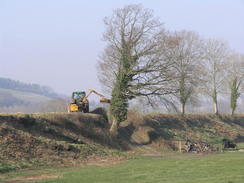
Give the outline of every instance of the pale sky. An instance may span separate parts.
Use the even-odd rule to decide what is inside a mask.
[[[232,49],[244,54],[244,0],[140,0],[107,0],[99,1],[91,0],[87,1],[77,0],[0,0],[0,77],[6,77],[26,82],[36,83],[52,87],[57,92],[69,95],[72,91],[77,89],[86,90],[90,88],[100,90],[100,85],[97,78],[97,72],[96,67],[99,55],[102,51],[105,45],[102,39],[104,28],[103,20],[105,16],[110,16],[115,8],[123,7],[125,5],[139,3],[146,7],[154,10],[154,15],[160,18],[164,24],[166,29],[175,30],[186,30],[195,31],[206,38],[213,38],[222,39],[228,41]]]

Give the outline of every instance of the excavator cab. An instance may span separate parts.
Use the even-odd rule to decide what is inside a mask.
[[[86,96],[86,92],[82,91],[76,91],[72,93],[72,101],[69,105],[68,111],[71,112],[85,112],[83,113],[89,112],[89,104],[88,100],[84,100],[84,99]]]
[[[86,96],[86,92],[82,91],[75,91],[77,92],[73,92],[72,95],[72,99],[75,100],[81,100]]]

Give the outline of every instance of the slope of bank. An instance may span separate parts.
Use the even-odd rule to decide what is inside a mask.
[[[57,164],[64,165],[87,164],[89,160],[93,160],[107,158],[113,161],[116,156],[113,156],[114,152],[109,149],[120,149],[120,145],[119,142],[111,137],[108,130],[109,126],[106,120],[101,115],[91,114],[79,114],[57,113],[46,113],[44,114],[16,114],[10,115],[4,114],[0,115],[0,172],[8,171],[10,169],[23,168],[35,165],[50,165]]]
[[[218,116],[210,114],[195,114],[187,115],[183,116],[174,114],[161,114],[157,113],[153,114],[142,115],[134,113],[130,113],[128,122],[123,124],[123,125],[120,129],[120,133],[124,140],[128,141],[132,147],[139,147],[140,149],[143,147],[160,150],[179,150],[179,142],[183,142],[182,145],[187,141],[199,143],[205,143],[222,148],[222,140],[225,138],[233,141],[237,143],[241,143],[244,142],[244,115],[237,115],[233,116],[229,115],[220,115]]]
[[[193,142],[201,142],[213,144],[221,144],[223,138],[231,139],[236,142],[244,142],[244,115],[233,116],[225,115],[218,116],[212,115],[187,115],[184,117],[178,115],[152,114],[142,115],[134,113],[129,113],[128,120],[122,123],[119,129],[119,134],[116,138],[110,135],[109,130],[110,125],[105,115],[94,114],[66,113],[44,113],[40,114],[0,114],[0,172],[3,172],[20,168],[35,166],[60,164],[58,165],[71,165],[84,164],[101,161],[111,165],[125,158],[121,155],[121,151],[126,152],[135,153],[153,154],[157,155],[165,151],[179,150],[178,142],[189,140]],[[99,113],[102,112],[98,110],[95,112]]]

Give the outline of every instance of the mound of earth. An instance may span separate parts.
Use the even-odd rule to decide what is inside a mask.
[[[99,108],[88,114],[76,113],[53,113],[31,114],[4,114],[0,115],[0,172],[8,171],[13,169],[27,167],[34,165],[61,164],[61,165],[80,164],[112,164],[120,161],[125,158],[121,155],[121,151],[126,151],[132,153],[139,153],[157,155],[166,150],[181,150],[186,141],[195,142],[198,144],[207,144],[206,147],[218,144],[220,144],[223,138],[230,139],[235,142],[244,142],[244,116],[238,115],[234,116],[224,115],[220,116],[210,115],[187,115],[183,117],[179,115],[153,114],[144,115],[133,113],[128,113],[128,120],[122,123],[119,128],[119,133],[117,137],[112,136],[109,132],[110,125],[107,119],[106,110]]]
[[[120,157],[116,157],[111,149],[120,149],[121,147],[120,142],[112,137],[109,133],[109,125],[103,116],[95,114],[84,114],[76,113],[78,114],[58,113],[47,113],[45,114],[33,114],[29,115],[25,114],[5,115],[0,115],[0,164],[8,164],[12,162],[25,162],[25,164],[61,164],[65,165],[72,164],[79,164],[81,163],[86,164],[93,161],[91,159],[107,159],[113,161],[120,161]],[[16,167],[21,166],[15,164]]]
[[[214,115],[196,115],[192,114],[183,116],[174,114],[151,114],[143,115],[135,113],[129,113],[127,122],[121,124],[121,126],[119,130],[120,136],[124,141],[128,142],[131,148],[136,149],[143,152],[148,151],[154,153],[156,149],[160,151],[165,150],[174,150],[178,151],[180,148],[184,148],[185,143],[188,141],[198,143],[208,143],[214,149],[222,149],[222,141],[224,138],[229,139],[237,143],[244,142],[244,116],[242,115],[230,116],[232,115],[222,115],[218,116]]]

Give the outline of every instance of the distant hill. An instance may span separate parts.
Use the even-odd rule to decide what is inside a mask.
[[[41,95],[46,96],[52,98],[58,98],[59,96],[58,94],[53,91],[50,87],[38,85],[39,84],[30,84],[14,80],[7,78],[0,78],[0,88],[5,89],[9,89],[17,91],[32,93]]]
[[[36,105],[43,102],[46,102],[52,99],[52,98],[45,96],[33,93],[18,91],[13,90],[9,89],[4,89],[0,88],[0,106],[10,107],[15,106],[21,106]]]
[[[24,112],[28,113],[39,112],[62,112],[67,109],[66,101],[63,99],[61,99],[60,95],[56,93],[49,87],[43,86],[36,84],[30,84],[10,79],[6,78],[0,78],[0,112]]]

